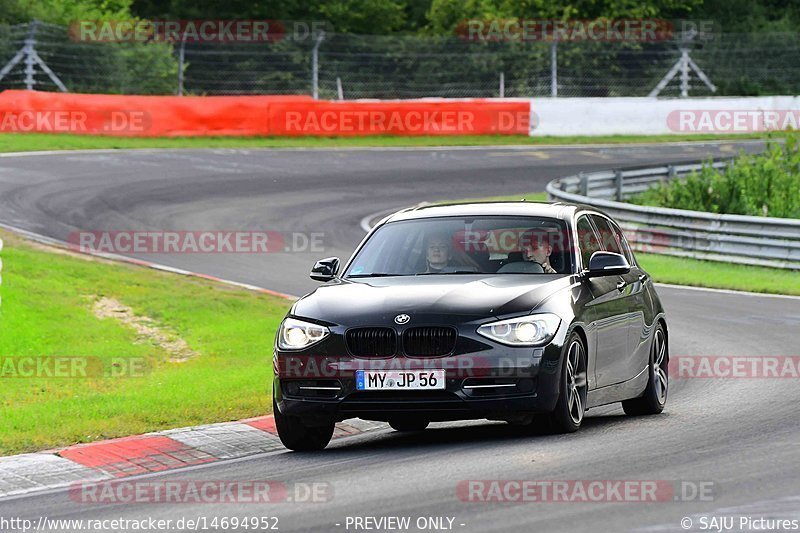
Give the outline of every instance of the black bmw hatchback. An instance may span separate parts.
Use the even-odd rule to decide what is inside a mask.
[[[317,262],[310,277],[326,283],[294,304],[279,328],[275,342],[273,399],[276,428],[285,447],[295,450],[323,449],[331,439],[335,422],[350,418],[385,421],[398,431],[421,431],[431,422],[483,418],[571,433],[580,428],[586,409],[619,401],[629,415],[659,414],[664,409],[668,386],[668,330],[664,311],[649,275],[640,268],[619,226],[602,212],[586,206],[519,202],[446,205],[403,210],[384,219],[372,229],[340,272],[338,257]]]

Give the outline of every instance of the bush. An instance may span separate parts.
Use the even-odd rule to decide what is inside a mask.
[[[765,153],[756,155],[741,154],[736,160],[734,165],[723,172],[719,172],[708,165],[684,179],[667,182],[633,197],[628,201],[638,204],[721,213],[790,218],[800,218],[800,146],[796,135],[787,136],[785,144],[769,143]]]

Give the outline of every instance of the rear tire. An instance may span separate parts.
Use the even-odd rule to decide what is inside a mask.
[[[635,416],[659,414],[663,411],[666,402],[668,390],[668,348],[663,326],[658,324],[654,333],[649,362],[649,378],[647,386],[642,396],[621,402],[624,412],[628,415]]]
[[[334,421],[320,426],[309,426],[305,425],[300,417],[283,415],[278,409],[277,404],[273,398],[273,411],[279,438],[285,447],[294,451],[316,451],[324,449],[330,441],[332,437],[335,425]]]
[[[411,432],[422,431],[426,429],[429,424],[428,420],[393,420],[388,423],[395,431],[402,432]]]
[[[571,433],[577,431],[580,427],[584,416],[587,396],[587,378],[586,349],[579,334],[572,332],[566,345],[564,360],[562,365],[560,391],[555,410],[549,415],[550,429],[556,433]]]

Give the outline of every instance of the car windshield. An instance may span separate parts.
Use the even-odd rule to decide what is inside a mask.
[[[568,274],[573,272],[573,264],[566,222],[559,219],[543,217],[443,217],[391,222],[378,229],[359,251],[343,275],[347,278],[394,276],[481,274]]]

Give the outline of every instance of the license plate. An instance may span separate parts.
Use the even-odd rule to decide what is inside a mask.
[[[356,390],[445,390],[445,370],[439,370],[409,371],[372,371],[356,370]]]

